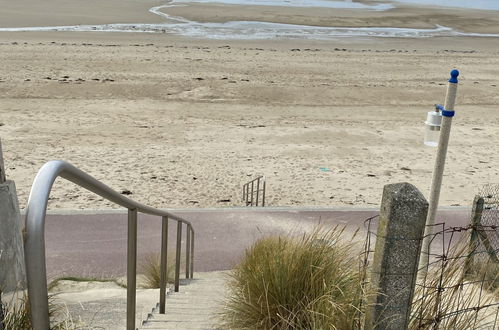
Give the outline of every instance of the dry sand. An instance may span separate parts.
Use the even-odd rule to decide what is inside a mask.
[[[362,39],[345,38],[326,42],[297,40],[265,41],[215,41],[190,39],[164,34],[106,33],[5,33],[0,33],[0,128],[8,176],[17,182],[21,206],[25,207],[32,179],[42,164],[51,159],[65,159],[119,191],[130,189],[133,199],[158,207],[210,207],[241,206],[241,190],[244,183],[262,173],[267,176],[268,206],[378,206],[384,184],[405,181],[413,183],[428,196],[435,149],[422,145],[425,115],[435,103],[443,102],[449,69],[457,67],[462,73],[440,205],[469,205],[477,188],[483,184],[498,181],[499,85],[499,40],[494,38]],[[114,206],[69,183],[56,183],[49,208],[105,208]],[[120,19],[135,12],[128,5],[139,6],[130,0],[119,13]],[[129,20],[144,22],[145,10]],[[38,20],[27,26],[39,25],[41,17],[27,17],[23,21]],[[46,25],[55,25],[51,19],[44,17]],[[7,15],[2,10],[0,23]],[[151,6],[162,2],[150,1]]]

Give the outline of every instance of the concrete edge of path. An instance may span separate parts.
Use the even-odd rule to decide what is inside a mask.
[[[308,212],[313,211],[336,212],[342,212],[375,211],[379,211],[379,207],[231,207],[229,208],[160,208],[160,210],[167,211],[172,213],[181,212],[179,213],[198,212],[268,212],[280,212],[284,211],[289,212]],[[116,209],[59,209],[47,210],[47,214],[52,215],[81,215],[112,214],[123,214],[127,213],[127,209],[123,208],[118,208]],[[443,206],[438,209],[444,211],[456,211],[471,210],[471,206]],[[25,215],[25,209],[22,209],[20,214]]]

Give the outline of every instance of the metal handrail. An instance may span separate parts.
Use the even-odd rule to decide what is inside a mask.
[[[25,255],[28,292],[32,325],[34,330],[48,330],[50,326],[48,300],[48,295],[45,256],[45,219],[48,200],[55,179],[60,177],[72,182],[104,198],[128,209],[127,277],[127,330],[135,329],[136,287],[137,231],[137,212],[162,216],[161,270],[160,289],[160,313],[165,313],[165,303],[167,272],[167,255],[168,221],[170,219],[177,221],[177,234],[175,280],[175,291],[179,291],[179,282],[182,224],[186,224],[187,228],[186,245],[186,278],[193,278],[194,232],[191,222],[168,212],[144,205],[125,197],[81,170],[64,161],[51,161],[42,166],[36,176],[30,194],[26,211]]]
[[[260,176],[243,185],[243,191],[242,193],[243,197],[243,201],[245,204],[245,206],[259,206],[260,192],[262,193],[262,202],[261,206],[264,207],[265,205],[266,180],[265,176]],[[261,188],[261,181],[263,185]],[[255,181],[256,183],[256,190],[255,187]]]

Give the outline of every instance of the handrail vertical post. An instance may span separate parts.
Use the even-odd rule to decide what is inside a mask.
[[[259,196],[260,185],[260,181],[261,177],[258,177],[257,180],[256,198],[256,206],[258,206]]]
[[[191,265],[190,266],[190,279],[193,279],[193,274],[194,256],[194,232],[191,226],[191,257],[190,261]]]
[[[191,263],[191,226],[187,224],[185,235],[186,235],[185,244],[185,278],[187,279],[189,278]]]
[[[191,236],[191,229],[190,225],[187,225],[186,228],[186,263],[185,268],[186,266],[185,274],[185,278],[188,279],[189,279],[190,269],[190,250],[191,246],[190,242]]]
[[[182,222],[178,221],[177,224],[177,231],[176,252],[176,256],[175,275],[175,279],[174,288],[175,292],[179,292],[179,286],[180,270],[181,248],[182,228]]]
[[[254,194],[254,179],[251,183],[251,206],[253,206]]]
[[[246,205],[244,206],[248,206],[249,202],[249,184],[248,182],[246,189]]]
[[[1,138],[0,141],[0,184],[5,182],[6,181],[5,164],[4,166],[3,156],[2,147]]]
[[[168,277],[168,264],[167,259],[168,237],[168,217],[164,216],[162,218],[162,223],[161,246],[161,257],[160,280],[160,314],[165,314],[166,292],[166,288]]]
[[[263,180],[263,185],[262,200],[262,207],[266,206],[265,205],[265,195],[266,183],[266,179],[264,175]]]
[[[26,228],[25,255],[26,265],[27,285],[29,300],[31,321],[34,329],[50,329],[47,281],[45,257],[45,243],[44,236],[45,212],[37,213],[31,211],[29,202],[26,214]],[[30,196],[30,201],[34,204],[41,202],[37,199],[33,202]]]
[[[136,300],[136,276],[137,242],[137,209],[128,209],[128,229],[127,252],[127,330],[135,330],[135,322]]]

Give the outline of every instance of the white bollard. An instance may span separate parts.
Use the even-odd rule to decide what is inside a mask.
[[[457,70],[452,70],[448,85],[444,109],[442,109],[442,121],[434,169],[430,194],[430,200],[423,242],[419,268],[420,270],[420,278],[426,277],[429,260],[431,237],[433,233],[433,226],[435,223],[435,218],[439,202],[440,193],[445,162],[453,116],[454,116],[454,108],[457,91],[459,71]]]

